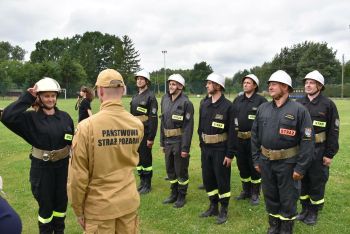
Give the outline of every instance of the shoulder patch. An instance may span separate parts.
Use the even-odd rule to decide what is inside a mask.
[[[335,126],[338,127],[339,127],[340,123],[340,121],[341,120],[337,119],[335,121]]]
[[[190,113],[186,113],[186,115],[185,116],[188,121],[191,117],[191,114]]]
[[[157,110],[156,108],[152,108],[152,114],[156,114]]]
[[[311,138],[312,133],[312,129],[310,128],[306,128],[305,127],[304,132],[306,138]]]
[[[216,114],[214,118],[214,119],[223,120],[223,115],[219,114]]]

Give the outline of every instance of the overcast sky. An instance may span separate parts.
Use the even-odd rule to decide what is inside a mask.
[[[173,69],[182,68],[192,68],[195,63],[205,61],[211,65],[214,71],[232,77],[235,72],[255,66],[259,66],[266,61],[271,61],[274,55],[279,52],[281,48],[305,41],[326,42],[337,52],[338,60],[344,54],[347,61],[350,57],[350,0],[309,0],[305,1],[289,0],[216,0],[122,0],[7,0],[0,0],[0,41],[7,41],[14,45],[18,45],[26,50],[28,59],[31,51],[35,49],[35,43],[45,39],[71,37],[76,34],[82,34],[87,31],[98,31],[119,36],[128,35],[135,44],[135,48],[140,52],[141,67],[150,71],[161,69],[164,65],[162,50],[166,50],[166,66]]]

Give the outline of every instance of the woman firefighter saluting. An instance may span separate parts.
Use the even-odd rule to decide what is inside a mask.
[[[66,190],[69,156],[70,147],[72,140],[74,128],[73,121],[67,113],[58,109],[56,105],[58,95],[61,89],[57,81],[51,78],[43,78],[21,95],[18,100],[6,107],[3,112],[1,120],[5,126],[32,145],[32,151],[30,155],[31,162],[30,175],[30,180],[32,192],[39,205],[38,219],[39,229],[39,233],[64,233],[65,226],[64,221],[66,215],[67,199],[67,194]],[[39,108],[37,111],[26,111],[34,102],[38,98]]]

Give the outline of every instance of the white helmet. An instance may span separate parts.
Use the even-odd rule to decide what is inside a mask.
[[[135,75],[135,79],[137,77],[143,77],[149,81],[151,81],[149,72],[148,72],[144,70],[140,70],[142,71],[138,71]]]
[[[242,80],[242,84],[243,82],[245,79],[245,78],[249,78],[253,80],[257,85],[258,88],[259,84],[259,79],[253,74],[249,74],[245,76],[244,76]]]
[[[293,90],[292,84],[292,80],[290,76],[284,71],[283,70],[279,70],[275,72],[269,77],[268,83],[271,82],[279,82],[285,84],[286,84]]]
[[[44,79],[39,80],[36,84],[37,88],[36,91],[39,92],[48,92],[46,91],[60,92],[61,90],[59,83],[55,80],[51,78],[47,77],[42,78]]]
[[[225,77],[224,77],[221,75],[214,73],[210,73],[212,74],[209,74],[206,80],[212,81],[218,84],[224,88],[225,90]]]
[[[319,71],[315,70],[307,74],[303,80],[310,79],[314,80],[322,84],[323,87],[324,85],[324,78],[323,76]]]
[[[173,74],[169,76],[168,81],[168,82],[171,81],[175,81],[179,83],[185,87],[185,79],[179,74]]]

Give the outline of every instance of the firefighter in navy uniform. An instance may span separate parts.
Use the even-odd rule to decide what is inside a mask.
[[[50,78],[43,78],[37,82],[33,88],[29,88],[19,99],[5,108],[1,120],[5,126],[32,145],[32,151],[30,155],[31,162],[30,175],[30,180],[32,192],[39,205],[39,211],[38,220],[40,233],[53,233],[58,234],[64,233],[65,226],[64,221],[66,215],[67,199],[67,189],[66,191],[70,147],[74,131],[73,121],[69,115],[65,112],[60,110],[56,107],[57,97],[61,89],[58,83],[54,80]],[[26,111],[35,102],[38,96],[40,108],[36,111]]]
[[[305,174],[307,169],[311,162],[314,145],[313,140],[313,130],[310,116],[306,108],[299,104],[289,99],[289,93],[293,91],[291,78],[286,72],[279,70],[272,74],[268,81],[269,89],[269,93],[273,100],[262,104],[258,108],[251,132],[252,153],[254,165],[257,171],[261,173],[262,181],[262,188],[269,219],[269,225],[268,233],[293,233],[294,222],[297,212],[297,202],[299,195],[298,187],[299,182]]]
[[[168,77],[169,92],[162,97],[161,104],[161,119],[160,144],[165,154],[166,170],[171,186],[171,195],[163,201],[164,204],[173,203],[175,208],[182,208],[185,204],[185,199],[187,192],[189,181],[188,169],[190,156],[190,148],[193,132],[194,123],[193,118],[194,111],[193,104],[183,92],[185,85],[185,79],[179,74],[174,74]]]
[[[139,151],[140,161],[137,167],[138,174],[140,177],[140,184],[137,190],[142,194],[146,194],[150,192],[151,188],[151,181],[153,173],[152,164],[152,148],[157,131],[158,121],[157,117],[158,105],[156,98],[154,94],[149,88],[151,82],[149,73],[143,70],[136,73],[135,78],[138,89],[138,93],[132,97],[130,105],[130,112],[136,117],[142,121],[144,125],[144,136],[139,148],[138,153]]]
[[[321,94],[324,89],[324,76],[316,70],[307,74],[304,79],[305,90],[306,96],[299,100],[297,100],[309,110],[311,117],[315,133],[315,153],[311,165],[301,183],[301,194],[300,199],[302,206],[302,210],[297,219],[309,225],[312,225],[316,224],[319,209],[323,207],[325,190],[329,175],[329,167],[339,148],[338,140],[339,136],[339,122],[340,124],[337,108],[333,101]]]
[[[211,97],[203,101],[200,107],[198,132],[201,146],[201,153],[202,171],[205,188],[209,198],[210,204],[208,209],[199,216],[202,217],[217,216],[217,224],[221,224],[227,222],[227,217],[229,201],[231,195],[230,188],[231,166],[231,161],[236,153],[237,133],[235,132],[233,107],[231,102],[225,98],[222,92],[225,88],[225,78],[219,74],[212,73],[207,78],[206,88],[208,93]],[[221,205],[220,212],[218,206],[219,201]]]
[[[242,78],[242,82],[244,94],[237,97],[233,100],[234,112],[238,114],[235,122],[238,131],[237,135],[238,139],[237,165],[239,170],[242,184],[242,191],[236,199],[239,200],[250,198],[251,205],[258,205],[260,192],[261,178],[260,174],[255,169],[253,165],[251,151],[251,145],[250,141],[251,135],[251,128],[256,114],[257,108],[263,103],[268,101],[265,98],[257,94],[259,86],[259,80],[254,74],[250,74]]]
[[[202,103],[208,99],[210,99],[211,95],[209,94],[208,94],[202,99],[201,99],[199,107],[199,114],[201,111],[201,109],[200,109],[202,105]],[[198,187],[198,189],[203,190],[205,190],[204,182],[203,181],[204,181],[203,177],[203,173],[202,172],[202,185],[201,183]],[[197,131],[198,135],[200,135],[199,131],[200,131],[199,125]],[[200,144],[199,145],[201,149],[202,147],[202,143],[200,140]],[[202,167],[202,162],[201,164],[201,169]]]

